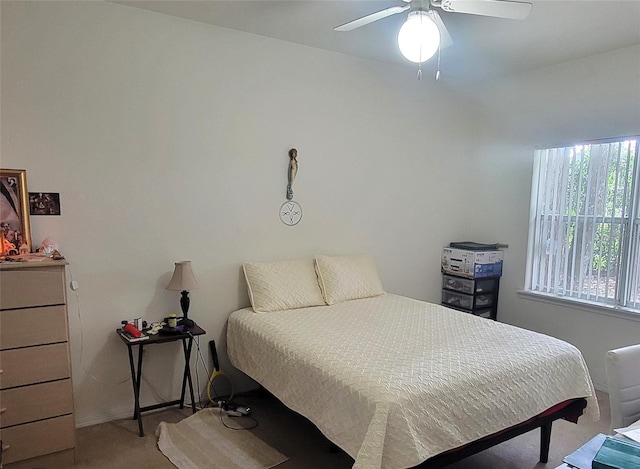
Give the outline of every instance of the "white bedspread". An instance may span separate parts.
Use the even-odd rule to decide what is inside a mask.
[[[405,297],[388,294],[380,297],[350,301],[331,306],[321,306],[256,315],[250,308],[231,313],[228,324],[228,353],[232,364],[256,380],[292,409],[308,418],[332,441],[354,458],[356,469],[396,469],[412,467],[433,456],[522,422],[567,399],[588,397],[587,414],[597,420],[599,412],[593,386],[581,353],[572,345],[551,337]]]

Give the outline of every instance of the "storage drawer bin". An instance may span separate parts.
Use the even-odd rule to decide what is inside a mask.
[[[475,284],[475,292],[477,293],[488,292],[492,292],[497,290],[498,286],[498,278],[487,278],[485,279],[480,279],[474,280]]]
[[[500,277],[470,278],[466,278],[455,274],[443,273],[442,286],[442,304],[447,307],[494,320],[497,320],[497,309],[499,289]]]
[[[493,294],[481,294],[475,296],[475,303],[474,308],[488,308],[492,306],[493,306],[494,301],[494,297],[495,298]]]
[[[442,303],[448,305],[458,308],[471,309],[473,308],[473,296],[454,292],[452,291],[442,290]]]
[[[498,285],[498,278],[476,279],[467,279],[444,274],[443,277],[443,288],[450,290],[468,294],[487,292],[491,292],[496,290]]]
[[[448,275],[443,275],[443,288],[454,291],[470,294],[474,294],[474,280],[461,278]]]
[[[474,311],[473,313],[474,315],[489,319],[492,318],[493,314],[493,310],[491,309],[485,309],[487,310],[482,310]]]

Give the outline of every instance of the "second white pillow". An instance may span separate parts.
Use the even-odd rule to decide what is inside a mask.
[[[362,255],[340,256],[331,256],[319,255],[315,256],[316,268],[321,289],[326,303],[330,305],[349,300],[377,296],[385,294],[372,256],[364,254]]]

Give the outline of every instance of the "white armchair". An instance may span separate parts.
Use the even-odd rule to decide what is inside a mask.
[[[606,355],[606,369],[611,411],[611,431],[615,428],[625,427],[640,419],[640,345],[633,345],[608,351]]]

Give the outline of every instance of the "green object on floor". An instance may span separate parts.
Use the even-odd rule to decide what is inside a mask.
[[[607,437],[595,457],[592,464],[592,469],[633,469],[640,468],[640,445],[630,440],[621,438]]]

